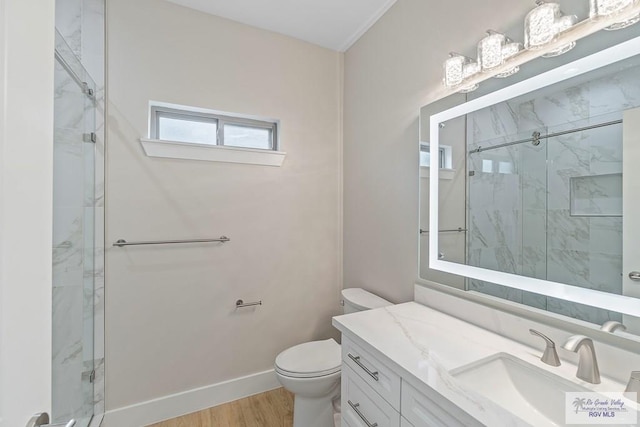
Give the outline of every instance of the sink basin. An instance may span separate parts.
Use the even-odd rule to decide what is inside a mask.
[[[505,353],[499,353],[453,370],[449,373],[455,378],[466,388],[480,394],[509,411],[524,421],[534,426],[565,426],[565,392],[581,392],[589,390],[510,355]]]

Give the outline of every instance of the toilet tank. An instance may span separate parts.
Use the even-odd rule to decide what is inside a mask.
[[[393,305],[392,303],[361,288],[350,288],[341,290],[344,303],[343,312],[346,314]]]

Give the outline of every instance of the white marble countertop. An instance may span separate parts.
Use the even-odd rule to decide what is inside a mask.
[[[544,349],[544,343],[541,339],[539,348],[532,348],[438,311],[414,302],[410,302],[383,308],[334,317],[333,325],[345,335],[358,338],[372,347],[390,362],[400,368],[402,377],[418,389],[428,386],[485,425],[494,426],[530,426],[505,408],[462,386],[450,375],[449,371],[498,353],[507,353],[544,370],[594,391],[605,392],[622,392],[626,386],[603,376],[601,384],[595,385],[576,378],[577,366],[563,359],[560,367],[552,367],[541,362],[540,357]],[[565,351],[558,343],[557,347],[561,360]]]

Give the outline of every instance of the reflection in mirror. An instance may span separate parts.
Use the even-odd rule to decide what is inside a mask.
[[[442,233],[439,250],[441,258],[461,263],[465,262],[465,251],[466,239],[465,232],[457,229],[466,230],[465,196],[466,144],[465,140],[466,128],[466,121],[464,117],[453,121],[450,125],[442,128],[444,137],[439,144],[450,148],[450,168],[441,169],[439,210],[441,218],[440,229],[453,230]],[[420,277],[440,283],[444,283],[459,289],[465,289],[465,278],[463,277],[429,269],[428,256],[429,236],[428,213],[430,208],[429,195],[429,169],[428,165],[421,165],[420,204],[421,219],[420,242]],[[421,135],[428,135],[428,117],[440,111],[448,109],[465,101],[467,95],[457,94],[438,101],[422,108],[421,113],[421,126],[426,124],[427,128],[421,131]],[[426,136],[422,142],[426,143]]]
[[[455,173],[450,180],[439,179],[439,219],[438,250],[442,260],[621,295],[640,297],[640,282],[631,282],[623,272],[640,269],[640,261],[634,266],[631,261],[623,265],[623,254],[640,254],[640,246],[630,235],[632,218],[640,225],[640,205],[631,194],[631,189],[640,179],[640,168],[630,158],[640,140],[640,56],[636,56],[439,124],[439,143],[452,147]],[[630,332],[640,333],[638,318],[603,309],[470,278],[464,278],[428,269],[426,238],[421,237],[421,277],[497,297],[597,324],[612,320],[626,324]],[[428,229],[428,182],[421,182],[421,228]],[[428,121],[424,109],[421,114],[423,122]]]

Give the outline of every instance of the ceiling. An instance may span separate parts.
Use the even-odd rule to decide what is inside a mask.
[[[234,0],[168,0],[173,3],[267,30],[279,33],[341,52],[345,51],[354,43],[394,4],[396,0]]]

